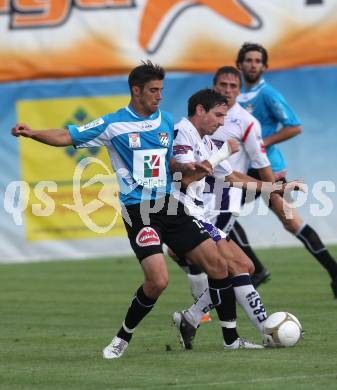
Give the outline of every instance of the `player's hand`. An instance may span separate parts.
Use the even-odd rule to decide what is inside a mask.
[[[11,134],[16,137],[22,136],[25,137],[31,137],[32,133],[32,130],[25,124],[16,124],[16,126],[11,130]]]
[[[284,188],[285,186],[284,192],[297,191],[304,192],[302,193],[307,193],[307,186],[303,181],[295,180],[284,184]]]
[[[286,183],[283,183],[277,182],[273,184],[274,190],[273,192],[276,193],[283,195],[286,193],[290,193],[292,191],[300,191],[306,193],[307,191],[307,187],[303,182],[298,180],[294,180]]]
[[[228,139],[227,142],[229,148],[231,152],[231,154],[237,153],[239,150],[239,146],[238,142],[234,139]]]
[[[206,160],[205,160],[201,162],[196,162],[186,163],[184,164],[184,168],[183,170],[184,174],[192,173],[197,174],[202,174],[211,175],[213,174],[213,170],[211,164]]]
[[[213,175],[214,172],[212,166],[208,160],[205,160],[201,162],[195,162],[194,164],[196,173],[205,173],[208,175]]]

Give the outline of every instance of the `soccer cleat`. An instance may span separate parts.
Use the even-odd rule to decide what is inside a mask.
[[[175,312],[173,315],[173,322],[177,329],[178,333],[178,337],[181,344],[184,349],[191,350],[193,347],[192,342],[195,336],[196,332],[196,330],[186,319],[183,312]]]
[[[207,313],[201,318],[200,323],[200,324],[204,324],[212,321],[212,319],[210,314],[209,312]]]
[[[242,338],[238,338],[231,344],[229,344],[229,345],[224,342],[224,348],[227,349],[233,350],[242,349],[262,349],[265,347],[262,345],[253,343],[249,341]]]
[[[112,339],[112,341],[108,346],[104,348],[103,353],[103,358],[106,359],[111,359],[120,358],[123,354],[128,346],[128,342],[116,336]]]
[[[254,287],[257,288],[260,284],[265,283],[270,279],[271,275],[271,274],[267,269],[263,268],[262,271],[259,272],[252,275],[251,276],[251,280]]]
[[[337,276],[336,276],[332,279],[331,286],[331,287],[333,291],[334,297],[337,298]]]

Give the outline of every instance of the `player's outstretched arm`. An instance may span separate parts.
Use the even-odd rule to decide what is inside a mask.
[[[68,130],[64,129],[35,130],[33,130],[25,124],[18,124],[11,130],[11,134],[16,137],[20,137],[21,136],[32,139],[45,144],[53,146],[68,146],[73,144],[71,137]]]
[[[293,181],[286,183],[268,182],[257,180],[249,176],[236,171],[234,171],[224,179],[234,187],[241,188],[254,192],[255,191],[261,193],[271,194],[273,193],[283,195],[285,192],[296,191],[306,192],[306,188],[301,181]]]

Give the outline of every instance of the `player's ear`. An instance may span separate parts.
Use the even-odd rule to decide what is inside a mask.
[[[201,115],[205,112],[205,110],[203,106],[201,105],[203,104],[197,104],[196,107],[196,114],[200,116]]]
[[[131,87],[131,91],[133,96],[138,96],[136,97],[140,96],[141,88],[138,86],[135,85]]]

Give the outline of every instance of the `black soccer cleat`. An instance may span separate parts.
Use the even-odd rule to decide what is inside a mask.
[[[337,299],[337,275],[332,279],[331,283],[331,287],[333,291],[334,297],[335,298]]]
[[[257,288],[260,284],[265,283],[270,279],[271,275],[271,274],[267,269],[263,268],[261,272],[255,273],[252,275],[251,276],[251,280],[254,287]]]
[[[177,329],[179,341],[184,349],[191,350],[193,347],[192,342],[196,334],[196,330],[186,319],[184,315],[184,312],[180,311],[182,312],[175,312],[173,315],[173,322]]]

